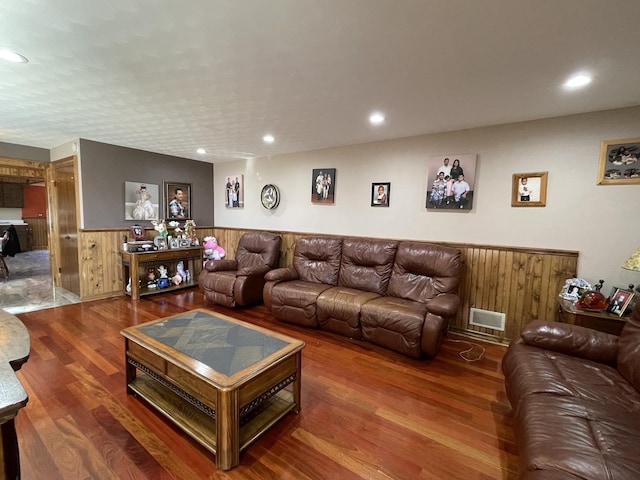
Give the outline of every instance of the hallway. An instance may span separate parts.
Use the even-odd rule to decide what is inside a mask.
[[[12,314],[28,312],[52,307],[80,302],[80,298],[73,293],[60,287],[54,287],[50,271],[49,250],[33,250],[18,254],[14,257],[6,257],[5,260],[10,273],[8,278],[0,277],[0,308]]]

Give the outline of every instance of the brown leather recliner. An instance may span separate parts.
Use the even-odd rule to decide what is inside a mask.
[[[281,236],[268,232],[249,232],[242,235],[239,241],[234,260],[223,259],[207,261],[198,279],[206,300],[211,302],[229,307],[244,306],[261,302],[265,282],[264,275],[272,269],[277,267],[280,256]]]

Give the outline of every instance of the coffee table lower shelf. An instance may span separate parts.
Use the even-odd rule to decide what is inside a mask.
[[[139,372],[132,382],[128,384],[128,388],[145,400],[209,451],[216,454],[217,445],[216,438],[216,420],[193,405],[179,395],[147,375]],[[279,420],[296,407],[291,390],[283,389],[261,404],[258,412],[253,413],[250,419],[240,426],[239,437],[239,450],[242,451]]]

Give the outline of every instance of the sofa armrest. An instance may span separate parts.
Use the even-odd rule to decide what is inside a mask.
[[[254,276],[263,277],[271,268],[267,265],[254,265],[240,268],[235,275],[239,276]]]
[[[265,280],[271,282],[277,282],[298,280],[299,276],[296,270],[292,267],[287,267],[285,268],[280,268],[269,271],[265,276]]]
[[[530,345],[597,362],[611,365],[615,365],[618,352],[618,341],[620,337],[581,326],[556,322],[547,322],[540,320],[534,320],[525,326],[521,334],[524,341]]]
[[[449,318],[455,316],[460,305],[460,299],[457,295],[451,294],[440,294],[425,303],[429,312],[445,318]]]
[[[208,271],[212,272],[223,271],[233,271],[237,270],[237,261],[233,260],[209,260],[205,263],[204,268]]]

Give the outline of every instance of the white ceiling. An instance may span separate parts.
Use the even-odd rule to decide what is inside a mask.
[[[629,106],[640,105],[640,0],[631,0],[63,0],[1,0],[0,5],[0,46],[14,49],[31,60],[26,65],[0,61],[0,141],[53,149],[77,137],[211,162],[279,154]],[[595,81],[585,90],[567,91],[561,86],[569,75],[582,70],[592,72]],[[372,128],[366,120],[372,110],[382,110],[388,118],[384,125]],[[261,139],[266,132],[275,135],[276,142],[268,146]],[[201,146],[209,152],[202,157],[194,152]]]

